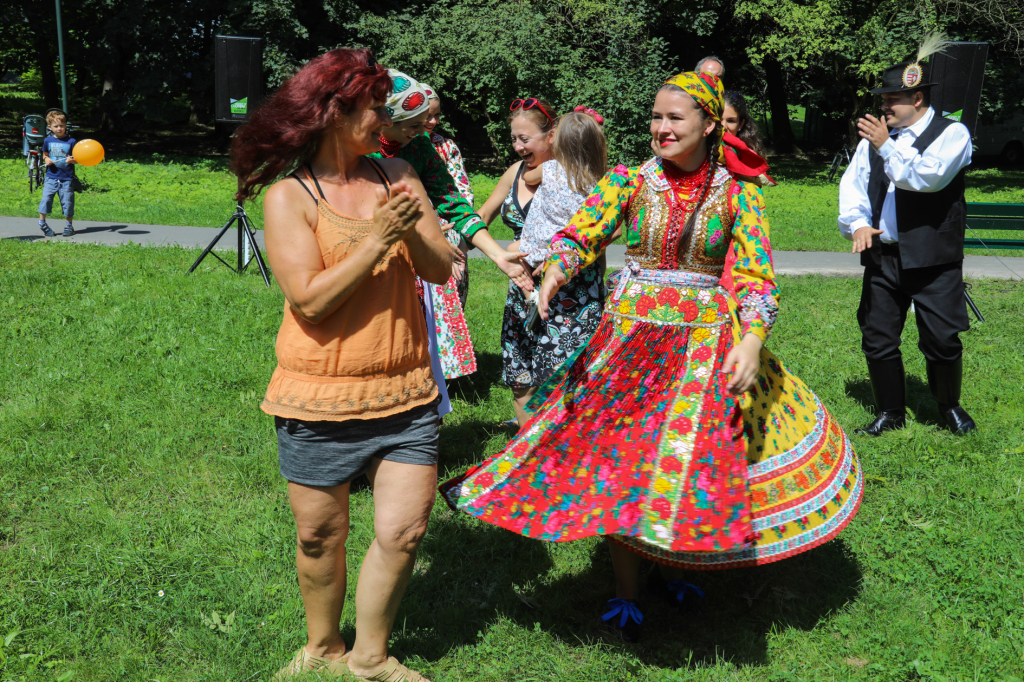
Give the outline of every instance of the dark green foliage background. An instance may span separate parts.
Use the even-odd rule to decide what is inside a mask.
[[[432,84],[452,106],[481,122],[496,154],[511,160],[507,122],[509,102],[519,97],[536,96],[550,100],[557,113],[565,113],[582,104],[598,109],[606,117],[611,161],[634,161],[650,153],[648,126],[652,95],[671,70],[665,40],[652,36],[635,4],[616,0],[598,0],[591,2],[509,2],[505,0],[442,0],[427,7],[421,12],[395,16],[364,14],[355,26],[358,36],[378,49],[382,60]]]
[[[510,100],[535,94],[552,99],[562,112],[582,102],[606,115],[614,160],[635,161],[647,154],[646,119],[656,86],[669,74],[692,69],[700,57],[714,53],[726,59],[726,85],[746,93],[758,118],[767,110],[770,93],[778,98],[776,112],[786,112],[786,103],[817,107],[832,123],[826,137],[807,142],[812,146],[838,147],[848,121],[875,106],[868,92],[885,66],[911,57],[925,32],[944,29],[953,40],[989,41],[992,45],[983,94],[982,119],[1001,119],[1018,109],[1024,92],[1024,43],[1019,41],[1024,9],[1019,0],[993,0],[983,3],[953,0],[854,2],[850,0],[379,0],[212,0],[182,3],[171,0],[81,0],[62,4],[70,107],[74,121],[115,133],[174,123],[211,124],[214,90],[213,37],[219,34],[263,37],[265,86],[272,90],[310,59],[337,46],[366,45],[376,50],[383,61],[437,87],[458,117],[459,133],[486,141],[474,153],[507,156],[503,123]],[[8,2],[0,6],[0,75],[10,69],[45,96],[45,106],[59,106],[59,77],[54,6],[46,3]],[[768,63],[779,64],[778,72],[767,70]]]

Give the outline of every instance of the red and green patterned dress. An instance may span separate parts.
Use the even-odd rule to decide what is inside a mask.
[[[369,156],[389,158],[397,157],[409,162],[420,178],[441,224],[444,235],[449,242],[457,246],[463,237],[469,243],[472,235],[486,226],[473,209],[471,193],[468,200],[458,187],[445,162],[426,133],[414,137],[408,144],[402,146],[382,139],[382,151]],[[468,292],[468,279],[461,284],[453,277],[443,285],[435,285],[419,280],[418,287],[430,287],[438,353],[444,378],[453,379],[473,373],[477,370],[476,358],[464,312],[465,297]]]
[[[855,514],[864,488],[860,468],[848,438],[814,394],[771,353],[763,349],[756,387],[742,397],[730,394],[721,367],[730,349],[748,332],[767,340],[778,306],[762,189],[718,167],[689,237],[678,239],[703,184],[688,186],[654,158],[636,168],[616,167],[604,177],[567,227],[552,240],[559,253],[550,260],[571,277],[598,258],[621,224],[627,237],[627,263],[608,298],[601,323],[592,338],[551,377],[529,404],[533,416],[503,451],[440,487],[450,505],[485,521],[537,539],[562,542],[602,534],[659,563],[697,569],[716,569],[767,563],[804,551],[836,536]],[[734,263],[725,284],[721,281],[727,260]]]

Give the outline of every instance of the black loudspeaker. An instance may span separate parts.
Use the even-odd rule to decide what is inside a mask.
[[[263,38],[228,36],[215,36],[215,117],[218,122],[242,123],[248,121],[252,113],[263,99]]]
[[[954,42],[949,44],[944,52],[929,57],[929,80],[938,84],[931,91],[931,104],[939,115],[963,123],[973,134],[977,122],[988,50],[988,42]]]

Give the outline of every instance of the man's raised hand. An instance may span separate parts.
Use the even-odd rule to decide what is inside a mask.
[[[868,139],[870,143],[875,150],[879,150],[889,137],[889,130],[884,121],[877,118],[870,114],[866,114],[863,118],[859,119],[857,123],[859,135],[863,138]]]

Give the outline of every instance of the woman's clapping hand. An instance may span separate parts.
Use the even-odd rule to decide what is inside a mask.
[[[381,189],[377,190],[378,201],[372,221],[371,234],[381,240],[385,245],[390,246],[408,237],[410,233],[414,231],[417,223],[423,215],[421,199],[407,182],[397,182],[392,187],[392,198],[388,199],[385,190]]]

